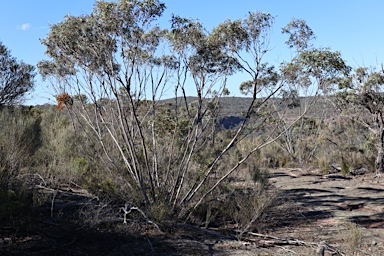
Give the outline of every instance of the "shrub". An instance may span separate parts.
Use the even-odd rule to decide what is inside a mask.
[[[41,144],[41,135],[40,124],[41,120],[39,116],[36,116],[31,113],[29,108],[19,107],[4,107],[0,109],[0,186],[5,195],[15,181],[21,169],[24,168],[28,169],[28,167],[32,166],[34,162],[34,154]]]

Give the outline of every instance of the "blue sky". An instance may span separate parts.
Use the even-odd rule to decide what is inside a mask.
[[[199,19],[207,29],[211,29],[226,19],[237,19],[244,18],[248,12],[260,11],[269,13],[276,17],[273,37],[270,46],[276,49],[270,53],[269,58],[278,63],[284,60],[286,53],[282,51],[286,37],[281,35],[280,30],[293,18],[304,19],[313,30],[317,38],[315,42],[316,46],[330,47],[333,51],[340,51],[351,67],[362,66],[377,66],[384,63],[384,27],[384,1],[380,0],[290,0],[193,0],[163,0],[167,7],[163,19],[168,21],[173,13],[184,17]],[[40,43],[39,39],[45,37],[49,32],[49,25],[61,22],[66,14],[76,15],[91,13],[95,0],[13,0],[11,1],[2,1],[0,12],[0,40],[11,52],[12,56],[29,64],[35,65],[39,61],[46,58],[44,54],[45,49]],[[54,93],[37,76],[36,81],[36,89],[25,104],[41,104],[47,102],[54,103]],[[233,95],[238,95],[238,87],[231,90]]]

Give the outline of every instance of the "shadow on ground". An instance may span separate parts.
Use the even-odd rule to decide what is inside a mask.
[[[276,228],[287,227],[294,227],[298,225],[314,223],[313,221],[331,218],[339,218],[343,216],[356,223],[365,227],[379,227],[383,228],[384,213],[382,213],[384,209],[384,188],[381,188],[378,184],[336,174],[330,175],[321,175],[317,173],[301,172],[297,170],[288,171],[286,170],[278,170],[271,173],[271,177],[278,192],[278,202],[269,215],[274,217],[267,217],[268,227]]]

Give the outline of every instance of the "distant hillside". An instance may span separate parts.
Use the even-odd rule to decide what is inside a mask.
[[[220,115],[220,123],[225,129],[232,128],[241,122],[243,119],[244,114],[247,110],[252,101],[252,98],[246,97],[222,97],[220,100],[220,105],[221,107],[219,117]],[[319,98],[311,108],[307,115],[317,119],[328,119],[332,118],[335,114],[335,110],[332,104],[329,99],[323,98]],[[283,109],[281,106],[280,112],[284,112],[284,117],[289,121],[294,121],[302,112],[305,105],[309,102],[314,99],[310,97],[300,97],[300,103],[302,107],[288,108]],[[170,103],[174,104],[176,100],[175,98],[160,100],[161,103]],[[197,100],[197,97],[188,96],[186,100],[189,105],[192,102]],[[50,107],[51,105],[47,104],[35,106],[38,108],[43,109]],[[272,99],[278,108],[281,101],[281,99]],[[183,98],[178,98],[177,101],[180,104],[185,104]],[[283,106],[285,104],[280,104]]]
[[[252,102],[252,98],[246,97],[222,97],[220,100],[220,104],[222,109],[220,110],[222,116],[241,116],[247,109]],[[324,113],[326,116],[333,115],[334,111],[332,104],[328,99],[324,98],[319,98],[312,108],[309,114],[311,115],[321,117]],[[301,97],[300,100],[300,104],[303,106],[314,98],[308,97]],[[299,114],[300,107],[296,107],[288,110],[287,112],[294,115]],[[188,104],[192,102],[197,100],[197,97],[187,97],[187,102]],[[162,100],[162,102],[173,103],[175,102],[175,98],[170,99]],[[278,107],[280,99],[271,99],[278,102],[276,104]],[[181,102],[181,98],[179,98],[179,102]]]
[[[227,129],[232,128],[241,122],[243,119],[244,114],[247,110],[252,101],[252,98],[246,97],[222,97],[220,100],[220,104],[221,108],[220,113],[220,125]],[[331,119],[335,116],[335,111],[334,107],[328,98],[318,98],[314,104],[310,108],[306,115],[318,119]],[[312,97],[301,97],[300,100],[300,107],[291,108],[281,107],[280,108],[281,113],[284,112],[284,116],[288,122],[295,120],[303,113],[304,107],[314,100]],[[279,99],[271,99],[275,102],[275,106],[279,107],[279,105],[284,106],[286,104],[278,104],[283,100]],[[197,97],[187,97],[187,104],[197,100]],[[175,98],[171,99],[163,100],[163,102],[171,103],[175,103]],[[182,102],[180,98],[177,102]]]
[[[220,104],[222,108],[220,112],[222,116],[240,116],[243,111],[244,113],[247,109],[252,100],[251,98],[247,97],[223,97],[221,98],[220,99]],[[192,102],[197,100],[197,97],[188,96],[186,100],[188,104]],[[173,103],[175,103],[175,98],[170,99],[162,100],[162,102]],[[182,102],[184,103],[182,98],[178,98],[178,102]]]

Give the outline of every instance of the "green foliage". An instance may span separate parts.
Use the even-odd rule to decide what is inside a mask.
[[[159,43],[162,31],[156,27],[148,28],[151,23],[162,14],[165,8],[164,4],[157,1],[150,0],[146,1],[130,1],[123,0],[116,2],[105,2],[101,1],[97,2],[91,15],[85,15],[77,17],[68,15],[63,22],[51,26],[51,32],[46,38],[41,41],[47,48],[46,54],[55,60],[53,61],[41,61],[38,65],[39,71],[44,78],[50,75],[55,74],[63,77],[74,74],[76,66],[84,69],[88,71],[103,75],[110,75],[118,72],[122,68],[115,55],[118,51],[120,46],[123,46],[122,56],[127,59],[133,59],[139,62],[153,60],[151,54]]]
[[[249,14],[246,18],[239,20],[232,21],[228,20],[222,23],[213,30],[212,35],[212,40],[220,41],[229,51],[233,52],[237,52],[242,50],[249,51],[253,51],[252,47],[256,44],[260,43],[260,46],[264,48],[267,45],[261,45],[264,44],[263,39],[267,38],[274,23],[274,18],[270,14],[266,13],[259,12],[249,13]]]
[[[148,211],[150,219],[160,223],[172,220],[174,220],[173,218],[173,214],[172,210],[168,204],[159,200],[155,203],[151,205],[149,210]]]
[[[259,165],[260,167],[275,168],[282,167],[286,167],[289,162],[290,162],[290,158],[288,154],[280,147],[277,144],[273,143],[275,144],[271,144],[260,150],[260,156]]]
[[[34,164],[33,157],[35,153],[42,143],[40,123],[41,123],[41,119],[39,115],[35,115],[29,108],[21,107],[4,107],[0,109],[0,169],[1,175],[0,186],[3,187],[4,191],[7,191],[7,186],[11,184],[14,178],[18,175],[21,168],[32,166]]]
[[[279,75],[275,70],[274,66],[270,66],[266,64],[261,64],[261,71],[258,78],[256,80],[252,81],[247,81],[240,84],[240,88],[239,88],[241,93],[246,95],[250,93],[250,94],[254,93],[254,88],[256,87],[258,88],[258,92],[272,88],[280,81],[280,79]]]
[[[221,196],[213,199],[199,206],[193,213],[191,219],[193,222],[206,227],[223,227],[231,225],[235,225],[239,231],[261,231],[261,228],[259,224],[262,220],[267,209],[273,204],[274,200],[272,196],[268,195],[264,187],[259,184],[255,183],[253,188],[232,187],[231,185],[220,186]]]
[[[252,166],[250,171],[253,183],[259,183],[263,186],[261,187],[268,187],[269,183],[269,176],[268,172],[259,168],[255,166]]]
[[[77,175],[80,176],[85,173],[89,171],[90,169],[90,165],[86,159],[82,158],[73,158],[72,161],[73,167],[72,167]]]
[[[317,160],[318,164],[318,167],[322,173],[327,174],[328,174],[329,170],[329,163],[330,165],[329,159],[325,156],[319,156]]]
[[[357,224],[350,221],[346,220],[339,225],[339,235],[346,245],[346,251],[352,255],[360,251],[361,251],[362,243],[363,236],[362,231],[358,226]]]
[[[3,190],[3,188],[0,188],[0,220],[8,220],[10,219],[15,221],[23,221],[26,219],[31,217],[33,212],[32,206],[33,206],[31,195],[31,192],[26,190],[21,184],[16,184],[20,187],[15,186],[7,190]]]
[[[73,95],[74,100],[79,102],[83,104],[87,104],[88,102],[88,97],[84,94],[78,94],[74,96]]]
[[[299,52],[306,49],[311,48],[310,40],[316,39],[314,33],[310,27],[308,26],[304,20],[296,19],[292,19],[282,30],[283,35],[284,34],[288,34],[289,38],[286,42],[287,45],[291,48],[295,48]]]
[[[350,173],[350,167],[343,158],[341,164],[341,171],[343,175],[349,175]]]
[[[35,68],[34,66],[17,61],[16,58],[12,57],[9,50],[0,41],[0,107],[4,105],[11,105],[19,103],[23,101],[27,93],[33,90],[34,86],[34,78],[36,75]]]
[[[306,88],[314,83],[315,80],[318,85],[318,92],[329,93],[334,91],[339,82],[349,75],[351,69],[342,58],[340,52],[333,52],[326,48],[324,49],[311,49],[300,52],[297,57],[295,57],[291,63],[284,64],[282,68],[284,76],[287,80],[287,81],[293,85],[298,81],[303,88]]]
[[[383,100],[384,70],[376,71],[374,68],[370,69],[362,67],[359,67],[349,74],[349,76],[339,82],[339,86],[340,92],[336,95],[335,102],[344,115],[348,115],[353,122],[363,123],[362,128],[369,132],[370,132],[364,146],[367,149],[372,150],[374,146],[376,153],[376,172],[380,172],[384,171],[384,163],[379,159],[383,159],[384,137],[384,124],[382,116],[383,114]]]

